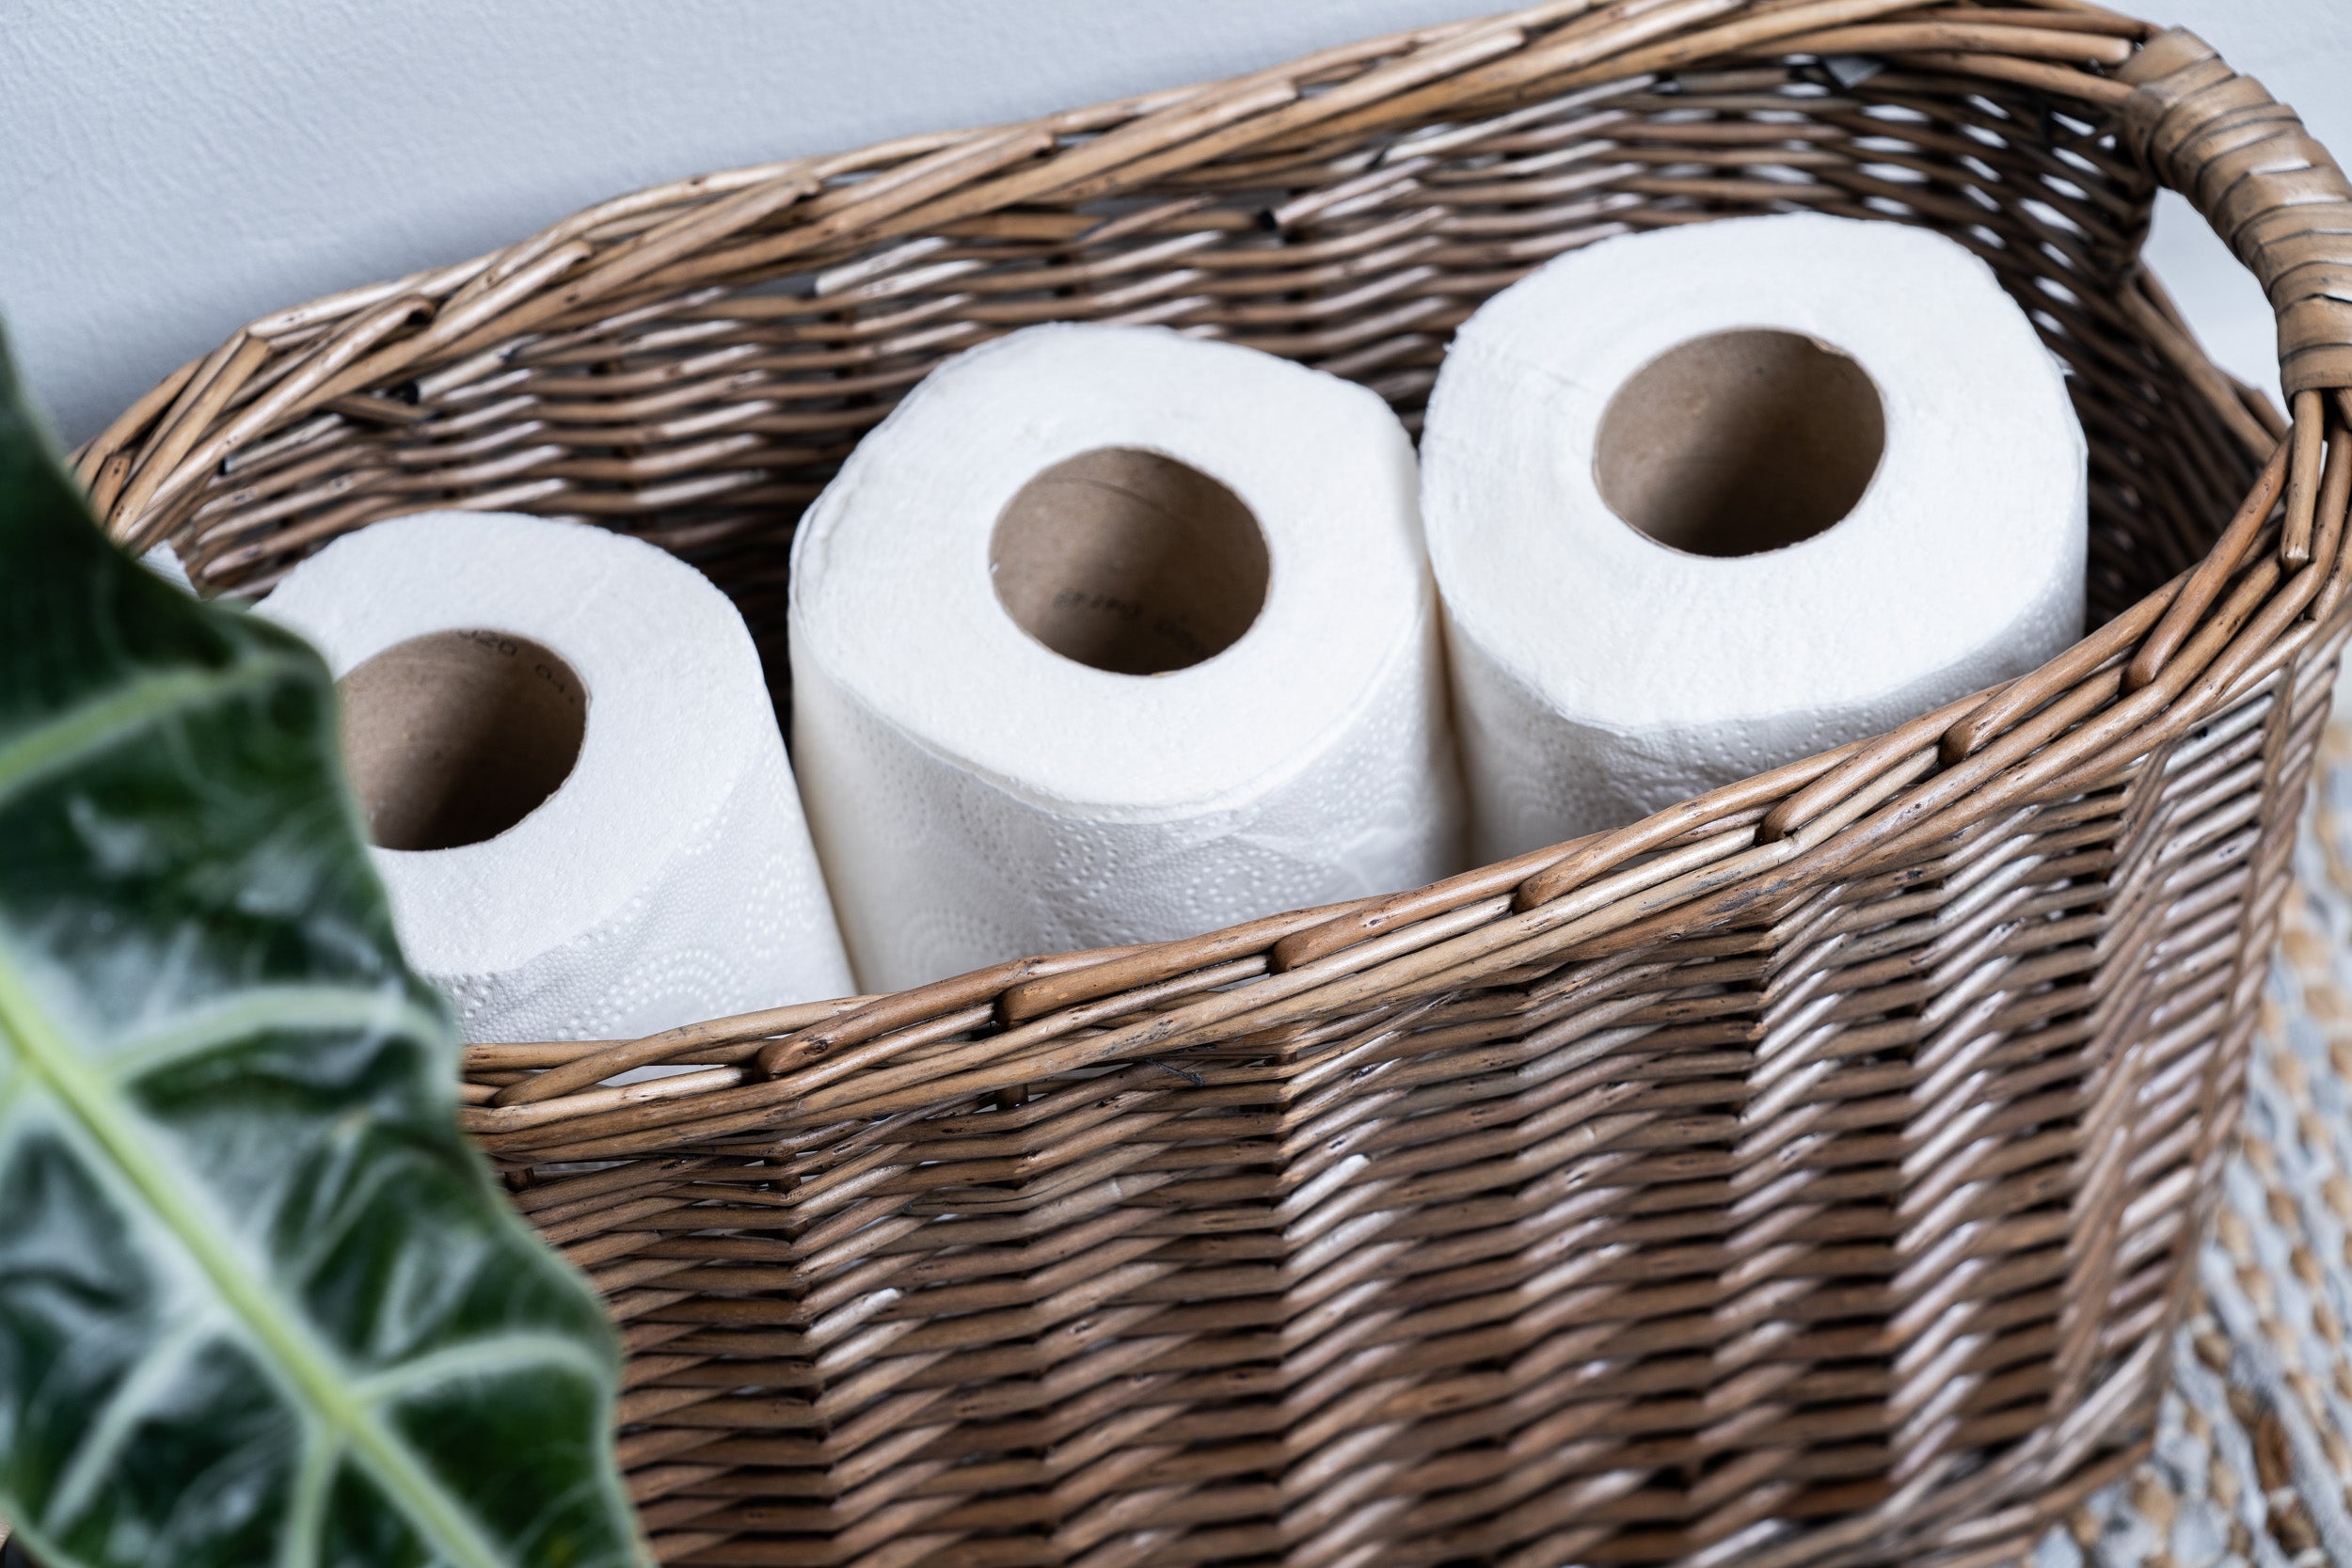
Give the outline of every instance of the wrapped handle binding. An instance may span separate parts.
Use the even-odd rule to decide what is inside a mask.
[[[2116,70],[2115,75],[2137,89],[2122,107],[2123,142],[2163,181],[2187,197],[2264,285],[2276,314],[2281,383],[2291,400],[2303,393],[2352,386],[2352,182],[2290,108],[2275,100],[2257,79],[2236,73],[2197,35],[2176,28],[2156,36]]]

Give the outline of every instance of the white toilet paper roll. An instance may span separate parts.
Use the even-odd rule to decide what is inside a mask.
[[[171,544],[167,541],[157,544],[137,558],[139,564],[152,574],[185,593],[194,594],[194,589],[184,566]]]
[[[1371,391],[1268,356],[1157,329],[1055,325],[1025,330],[943,365],[866,438],[803,522],[792,560],[795,758],[858,978],[869,989],[898,989],[1016,956],[1198,934],[1268,912],[1415,886],[1449,870],[1458,851],[1459,810],[1407,436]]]
[[[413,967],[450,994],[469,1040],[625,1038],[740,1011],[850,993],[848,969],[753,643],[733,605],[699,573],[659,548],[597,528],[518,515],[449,512],[386,520],[338,541],[301,564],[257,608],[319,647],[343,692],[344,746],[403,946]]]
[[[1793,215],[1717,221],[1609,241],[1559,259],[1487,302],[1458,333],[1435,388],[1422,445],[1424,520],[1443,602],[1478,854],[1491,860],[1629,822],[1690,796],[1887,727],[1954,697],[2038,667],[2080,633],[2086,546],[2086,447],[2056,362],[1985,264],[1949,239],[1899,224]]]

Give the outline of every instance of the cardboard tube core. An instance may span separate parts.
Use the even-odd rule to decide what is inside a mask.
[[[1225,484],[1173,458],[1136,449],[1104,447],[1054,464],[1027,482],[1002,512],[992,534],[989,562],[997,597],[1014,622],[1035,641],[1071,659],[1115,673],[1150,674],[1183,669],[1212,657],[1241,639],[1263,608],[1271,569],[1265,537],[1251,511]]]
[[[1604,412],[1595,441],[1595,472],[1601,497],[1619,518],[1659,544],[1692,554],[1732,558],[1779,548],[1820,534],[1848,515],[1866,491],[1884,451],[1884,413],[1879,390],[1866,371],[1851,356],[1811,337],[1772,329],[1739,329],[1692,339],[1649,362],[1619,387]]]
[[[574,768],[585,735],[586,692],[577,673],[558,655],[530,639],[493,630],[453,630],[427,634],[392,645],[356,667],[339,681],[344,756],[374,845],[389,849],[436,850],[480,843],[514,827],[554,793]]]

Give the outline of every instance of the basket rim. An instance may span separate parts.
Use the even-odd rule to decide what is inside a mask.
[[[2352,460],[2352,235],[2323,227],[2352,211],[2352,185],[2296,119],[2199,40],[2075,0],[2024,0],[1992,14],[1961,0],[1690,0],[1679,4],[1548,0],[1522,9],[1336,46],[1259,71],[1018,122],[898,138],[850,151],[749,166],[625,193],[472,260],[339,293],[259,318],[160,382],[73,456],[104,529],[133,550],[168,534],[174,506],[247,450],[311,418],[401,417],[391,391],[497,358],[519,335],[603,320],[725,280],[823,268],[850,278],[878,244],[1027,200],[1091,200],[1219,157],[1348,135],[1391,134],[1728,61],[1859,55],[2043,95],[2115,122],[2119,145],[2153,179],[2187,194],[2271,289],[2292,419],[2211,364],[2144,266],[2118,302],[2236,439],[2261,475],[2205,558],[2035,672],[1946,705],[1889,731],[1711,791],[1643,819],[1394,895],[1278,915],[1177,942],[1013,959],[894,995],[844,998],[711,1021],[639,1040],[469,1048],[469,1070],[529,1071],[469,1113],[476,1133],[551,1157],[539,1129],[605,1106],[602,1080],[629,1069],[723,1050],[734,1084],[775,1080],[799,1118],[882,1114],[929,1099],[1287,1024],[1352,1005],[1438,995],[1589,944],[1664,939],[1826,876],[1857,874],[1952,831],[1947,812],[1965,800],[1973,816],[2102,778],[2249,693],[2352,621],[2343,515]],[[915,1085],[877,1069],[904,1049],[989,1025],[952,1075]],[[1200,992],[1073,1047],[1062,1036]]]

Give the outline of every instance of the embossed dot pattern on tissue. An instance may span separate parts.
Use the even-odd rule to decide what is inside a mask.
[[[1478,860],[1490,861],[1630,822],[1700,793],[1883,729],[1968,692],[2031,670],[2072,644],[2081,629],[2087,531],[2087,448],[2057,364],[1984,262],[1944,236],[1901,225],[1796,214],[1732,219],[1613,239],[1560,258],[1488,300],[1454,338],[1431,399],[1422,452],[1423,518],[1443,602]],[[1782,546],[1738,555],[1675,550],[1614,514],[1601,496],[1599,438],[1618,392],[1694,341],[1807,338],[1861,368],[1880,394],[1883,447],[1846,515]],[[1720,460],[1742,433],[1690,429],[1708,401],[1696,395],[1664,410],[1650,447]],[[1767,515],[1772,460],[1735,473],[1732,493]],[[1804,425],[1768,398],[1753,405],[1769,445],[1772,424]]]
[[[1414,887],[1457,868],[1460,813],[1408,439],[1387,406],[1365,389],[1266,356],[1152,328],[1052,325],[1020,333],[945,364],[870,436],[803,521],[792,562],[796,765],[860,981],[888,990],[1027,954],[1189,937],[1265,913]],[[1152,676],[1111,673],[1057,654],[1017,626],[991,585],[990,540],[1009,502],[1052,466],[1111,448],[1164,453],[1231,491],[1263,529],[1269,568],[1263,606],[1236,641],[1199,662]]]
[[[428,631],[498,629],[545,643],[573,667],[587,689],[586,732],[570,776],[516,825],[481,843],[430,851],[374,850],[409,961],[447,994],[469,1040],[624,1039],[728,1014],[850,993],[847,964],[754,646],[732,605],[698,573],[651,546],[592,527],[507,515],[441,513],[388,520],[340,540],[295,570],[259,609],[317,642],[339,676],[384,649]]]

